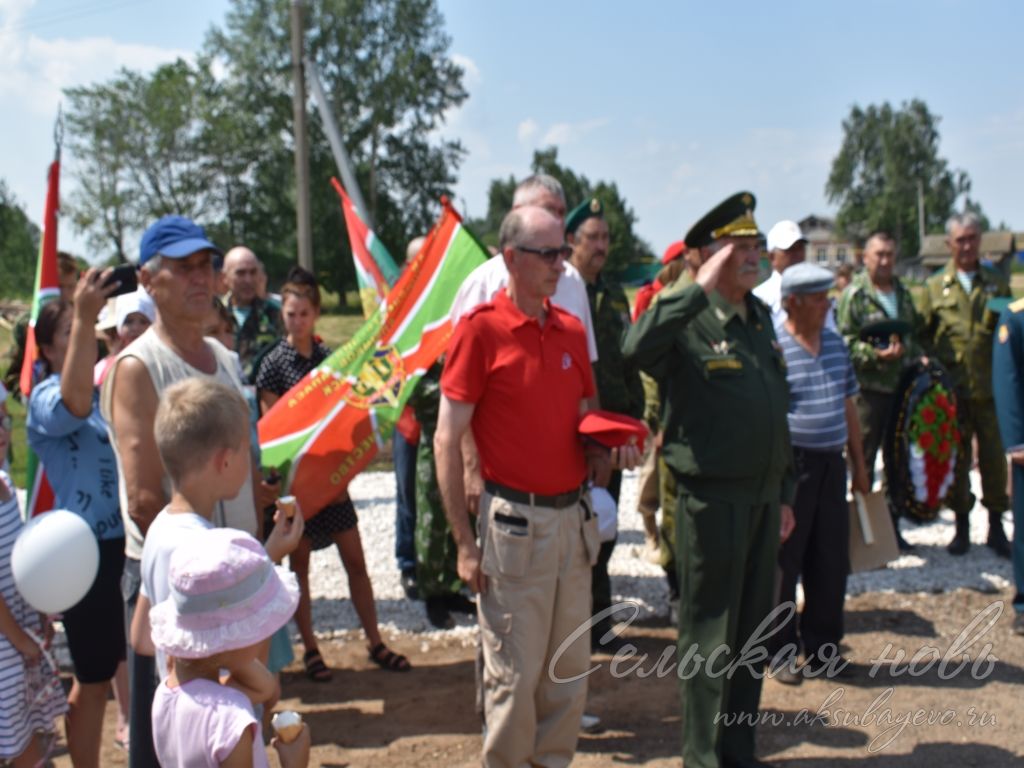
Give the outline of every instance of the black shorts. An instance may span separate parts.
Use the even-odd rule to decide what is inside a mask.
[[[349,530],[357,526],[357,516],[351,499],[339,502],[333,503],[325,507],[313,517],[305,521],[304,536],[310,539],[314,551],[329,547],[334,544],[333,534]]]
[[[113,678],[118,664],[126,658],[126,640],[124,622],[124,604],[120,587],[125,558],[125,538],[98,541],[100,554],[98,572],[92,587],[82,600],[63,614],[62,620],[77,680],[84,684],[105,682]]]

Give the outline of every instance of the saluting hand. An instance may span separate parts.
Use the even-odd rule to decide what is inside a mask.
[[[729,243],[713,254],[700,268],[696,277],[696,281],[706,294],[710,294],[716,287],[723,270],[730,262],[735,250],[733,244]]]

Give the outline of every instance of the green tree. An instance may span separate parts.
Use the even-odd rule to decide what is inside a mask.
[[[426,232],[440,211],[439,197],[450,193],[463,150],[458,142],[441,140],[436,133],[448,111],[466,99],[461,68],[449,58],[450,43],[434,0],[313,0],[306,4],[306,51],[316,65],[368,205],[378,236],[399,256],[410,238]],[[295,260],[295,185],[293,171],[289,0],[235,0],[222,26],[211,30],[204,47],[208,57],[224,64],[223,90],[237,122],[258,127],[259,135],[253,138],[261,160],[251,177],[236,179],[230,224],[236,241],[245,241],[278,273]],[[356,283],[340,204],[328,181],[337,171],[317,115],[310,110],[310,169],[314,259],[320,279],[335,288],[351,288]]]
[[[40,230],[28,217],[20,203],[9,189],[5,181],[0,178],[0,271],[4,276],[3,298],[30,296],[33,291],[40,236]]]
[[[586,198],[593,196],[598,197],[603,203],[610,236],[609,257],[605,268],[612,272],[622,271],[631,263],[650,262],[655,258],[650,246],[635,233],[636,216],[619,192],[615,182],[600,181],[593,183],[586,177],[558,163],[556,146],[535,151],[531,167],[533,173],[545,173],[559,180],[563,187],[570,210]],[[491,181],[486,217],[467,222],[487,245],[497,245],[497,235],[502,219],[510,209],[517,180],[511,177]]]
[[[915,99],[895,110],[888,102],[864,108],[855,105],[843,123],[844,138],[839,152],[834,160],[825,190],[830,201],[838,204],[837,227],[842,233],[861,239],[874,230],[884,229],[893,233],[904,257],[916,257],[920,248],[918,229],[918,184],[922,187],[926,212],[925,233],[940,232],[959,196],[970,191],[970,181],[966,172],[949,168],[946,160],[939,156],[939,117],[931,114],[923,101]]]
[[[87,235],[90,246],[101,255],[112,250],[119,259],[127,259],[126,240],[159,217],[173,212],[201,221],[215,221],[224,216],[227,209],[225,177],[228,172],[241,173],[245,170],[212,152],[218,145],[223,153],[225,142],[214,103],[221,97],[209,70],[180,60],[160,67],[149,76],[124,69],[108,83],[68,89],[69,109],[67,119],[72,159],[72,174],[78,184],[70,199],[69,211],[76,226]]]

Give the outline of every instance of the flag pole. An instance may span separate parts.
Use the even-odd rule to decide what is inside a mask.
[[[354,174],[351,162],[334,119],[331,105],[323,89],[316,66],[310,59],[306,58],[304,64],[309,84],[316,101],[317,106],[332,152],[346,191],[355,205],[363,222],[371,229],[375,229],[371,213],[363,198]]]

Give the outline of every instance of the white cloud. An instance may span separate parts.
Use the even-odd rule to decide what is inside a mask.
[[[522,145],[527,143],[539,132],[539,126],[537,122],[531,118],[528,118],[520,122],[517,128],[517,136],[518,140]]]
[[[481,73],[475,61],[469,57],[461,54],[455,53],[451,58],[453,62],[462,68],[464,73],[463,82],[464,86],[469,90],[479,86],[483,81]]]
[[[542,144],[562,146],[579,140],[588,134],[609,124],[608,118],[595,118],[577,123],[563,122],[553,124],[543,136]]]

